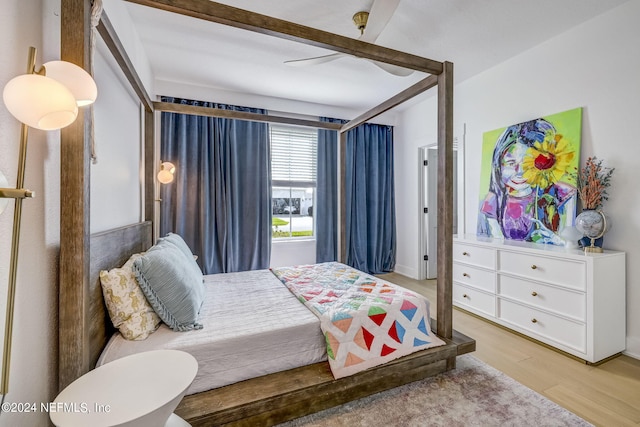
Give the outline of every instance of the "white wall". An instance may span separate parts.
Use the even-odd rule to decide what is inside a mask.
[[[59,249],[59,200],[60,188],[59,133],[30,130],[26,166],[25,187],[36,191],[36,199],[24,200],[19,258],[9,390],[5,402],[49,402],[55,395],[57,388],[57,260]],[[38,49],[37,65],[50,60],[59,59],[59,8],[55,1],[42,0],[7,0],[2,3],[0,21],[0,87],[4,86],[10,79],[25,72],[28,48],[32,45]],[[11,186],[15,185],[17,169],[20,125],[7,111],[4,104],[0,102],[0,168],[7,177]],[[6,292],[14,201],[7,210],[0,217],[0,300],[3,306],[0,312],[0,327],[4,333]],[[0,415],[0,426],[48,425],[48,414],[38,412],[29,414],[4,413]]]
[[[142,221],[142,203],[143,191],[141,187],[141,157],[142,137],[140,103],[103,41],[98,39],[94,63],[94,78],[99,90],[99,95],[94,105],[95,141],[97,161],[91,164],[90,189],[90,233],[99,232]]]
[[[474,233],[479,195],[478,181],[483,132],[542,116],[583,106],[582,161],[592,154],[603,160],[606,165],[615,168],[609,200],[603,206],[615,225],[605,237],[605,248],[627,251],[627,353],[640,359],[640,312],[634,309],[640,305],[640,248],[636,241],[640,233],[640,219],[636,214],[640,209],[637,186],[640,176],[637,159],[640,154],[637,125],[640,115],[640,27],[636,24],[640,12],[640,1],[632,1],[568,31],[485,72],[455,86],[454,103],[454,135],[460,136],[462,127],[466,122],[465,158],[466,192],[466,230]],[[436,141],[435,99],[431,98],[407,110],[401,118],[396,146],[396,195],[398,220],[398,224],[408,224],[399,228],[398,270],[415,277],[420,257],[416,231],[418,222],[417,187],[417,168],[412,166],[418,147]]]
[[[279,267],[297,265],[312,264],[316,262],[316,240],[290,240],[288,241],[272,241],[271,252],[270,267]]]
[[[108,17],[115,31],[138,75],[148,94],[154,94],[154,75],[145,52],[140,38],[136,29],[131,20],[126,3],[120,0],[103,0],[103,4],[104,12]]]

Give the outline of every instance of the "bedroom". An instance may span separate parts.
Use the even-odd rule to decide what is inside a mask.
[[[629,213],[639,206],[635,199],[622,196],[627,192],[632,195],[636,173],[633,157],[622,153],[637,154],[632,127],[626,127],[640,112],[637,101],[626,94],[639,93],[636,72],[639,60],[637,49],[638,31],[633,25],[633,17],[638,15],[637,2],[627,3],[530,50],[526,51],[472,79],[459,83],[456,88],[456,134],[460,133],[460,125],[467,122],[466,157],[467,177],[479,173],[479,164],[471,160],[473,139],[477,145],[482,132],[532,117],[582,106],[586,108],[583,150],[599,156],[617,168],[615,184],[607,209],[614,213],[615,226],[606,237],[609,248],[627,251],[627,353],[638,358],[640,343],[637,315],[632,309],[639,300],[637,283],[640,272],[632,261],[638,254],[633,241],[638,229],[638,220]],[[24,224],[38,224],[24,229],[21,251],[22,260],[19,274],[21,286],[17,304],[13,376],[20,379],[11,383],[16,398],[45,401],[55,394],[57,355],[57,332],[54,321],[57,317],[57,250],[59,239],[59,143],[55,136],[32,132],[26,178],[41,197],[34,199],[24,213]],[[48,34],[57,34],[55,15],[42,12],[39,2],[12,2],[2,24],[3,49],[11,53],[1,58],[3,82],[22,71],[27,45],[38,46],[42,55],[53,59],[57,50]],[[429,130],[434,126],[424,127],[424,117],[434,117],[435,106],[427,100],[403,114],[398,127],[398,142],[434,139]],[[406,168],[396,178],[397,203],[409,208],[397,211],[398,222],[415,223],[416,219],[411,215],[418,210],[414,196],[418,169]],[[397,228],[399,241],[397,271],[412,277],[418,268],[418,243],[408,229]],[[2,123],[5,130],[2,141],[2,170],[10,177],[17,157],[16,146],[18,127],[3,109]],[[525,91],[527,102],[516,107],[506,102],[513,90]],[[396,151],[396,162],[411,162],[418,145],[409,149]],[[533,70],[529,67],[532,59],[547,58],[555,67]],[[8,236],[11,228],[10,215],[1,216],[3,234]],[[477,198],[475,184],[466,187],[468,206]],[[551,87],[557,96],[549,98],[548,93],[536,91],[538,87]],[[466,230],[474,230],[475,217],[467,214]],[[8,265],[8,245],[3,245],[3,265]],[[523,74],[530,83],[521,83]]]

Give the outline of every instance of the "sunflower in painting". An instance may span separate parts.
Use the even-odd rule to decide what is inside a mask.
[[[544,189],[557,182],[567,173],[572,161],[574,157],[574,153],[568,141],[559,134],[554,135],[549,135],[541,142],[537,142],[531,147],[529,147],[522,162],[523,173],[523,177],[530,185]]]

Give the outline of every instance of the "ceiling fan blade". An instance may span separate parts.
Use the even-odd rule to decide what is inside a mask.
[[[332,61],[341,57],[345,55],[342,53],[333,53],[335,54],[323,55],[325,56],[314,57],[296,60],[291,60],[283,62],[290,66],[301,66],[316,65]]]
[[[400,0],[374,0],[369,15],[364,33],[359,38],[359,40],[370,43],[374,43],[386,26],[396,10]],[[285,61],[285,64],[292,66],[301,66],[316,65],[332,61],[346,55],[342,53],[338,52],[333,54],[296,60]],[[371,61],[380,68],[396,76],[409,76],[413,71],[408,69],[375,61]]]
[[[369,13],[369,17],[367,23],[364,33],[359,39],[369,43],[374,43],[384,29],[396,10],[400,0],[374,0],[374,2]]]
[[[411,75],[413,72],[413,70],[381,62],[375,61],[369,61],[377,66],[387,72],[394,75],[404,77]]]

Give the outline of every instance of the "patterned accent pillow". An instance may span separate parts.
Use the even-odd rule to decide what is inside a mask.
[[[132,270],[133,262],[143,254],[135,254],[120,268],[115,268],[109,271],[101,270],[100,277],[104,299],[112,322],[125,338],[129,340],[144,340],[157,329],[161,321],[147,300],[136,280]]]

